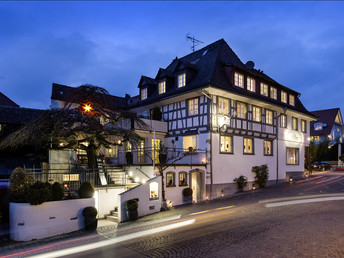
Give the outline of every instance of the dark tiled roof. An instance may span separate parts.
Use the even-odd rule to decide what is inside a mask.
[[[191,53],[181,58],[176,58],[165,68],[173,74],[180,63],[181,63],[190,68],[190,64],[195,72],[192,79],[188,82],[186,86],[181,88],[171,87],[166,93],[159,95],[157,91],[153,94],[148,96],[146,100],[136,102],[130,101],[133,103],[131,107],[136,107],[159,101],[160,100],[205,87],[210,86],[218,88],[240,95],[261,100],[268,103],[300,112],[308,115],[313,116],[302,104],[298,97],[299,93],[282,85],[279,84],[261,71],[245,65],[223,39],[217,41],[197,51]],[[285,90],[290,93],[294,94],[295,98],[295,107],[281,102],[241,88],[232,85],[225,69],[230,68],[237,69],[262,80],[277,88]],[[160,69],[158,75],[160,74],[162,69]]]
[[[14,107],[8,107],[0,106],[0,123],[2,124],[6,124],[23,125],[34,119],[35,119],[45,111],[43,110],[26,108]]]
[[[0,91],[0,106],[15,107],[19,107],[19,105],[18,105],[2,93]]]
[[[330,135],[332,129],[334,124],[335,124],[335,120],[337,115],[340,110],[339,108],[334,108],[332,109],[323,110],[313,111],[311,112],[314,116],[318,117],[317,121],[315,121],[311,122],[310,127],[310,134],[311,136],[315,136]],[[327,126],[322,128],[324,129],[322,130],[314,131],[314,124],[318,122],[319,122],[326,123]]]
[[[52,88],[52,92],[51,99],[54,100],[64,101],[67,96],[72,93],[72,92],[75,88],[69,86],[53,83]],[[105,95],[106,102],[108,103],[116,109],[126,109],[127,107],[128,98],[125,98],[112,95]]]

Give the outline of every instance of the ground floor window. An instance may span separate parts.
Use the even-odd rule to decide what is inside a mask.
[[[272,141],[268,140],[264,140],[264,155],[268,155],[267,156],[274,154],[272,152]]]
[[[159,199],[159,186],[158,182],[153,182],[149,184],[150,188],[150,200]]]
[[[233,137],[231,136],[221,136],[220,141],[220,152],[227,153],[233,153],[233,146],[232,148],[233,142]]]
[[[254,146],[254,142],[252,138],[244,138],[244,142],[243,151],[244,154],[253,154],[254,152],[253,153]]]
[[[137,162],[140,163],[144,163],[145,161],[145,140],[140,140],[139,142],[138,140],[137,148],[138,146],[137,155]]]
[[[159,164],[159,160],[160,144],[160,139],[152,139],[152,158],[153,160],[154,158],[155,164]]]
[[[299,164],[299,149],[297,148],[287,148],[287,164]]]
[[[179,175],[179,186],[187,186],[187,173],[185,172],[180,172]]]
[[[166,175],[166,187],[175,187],[175,173],[171,172],[168,172]]]

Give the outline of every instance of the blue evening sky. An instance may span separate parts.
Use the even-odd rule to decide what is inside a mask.
[[[181,57],[191,52],[191,42],[186,40],[186,34],[189,33],[205,43],[203,47],[223,37],[243,62],[253,60],[256,66],[278,82],[301,93],[301,100],[309,111],[338,107],[344,112],[344,74],[343,70],[344,54],[344,2],[296,2],[268,1],[264,2],[226,1],[212,2],[205,1],[175,2],[119,2],[115,1],[95,2],[90,1],[20,2],[0,2],[0,91],[23,107],[48,109],[50,104],[52,82],[73,86],[88,83],[106,88],[112,95],[123,96],[127,93],[133,96],[138,94],[137,86],[141,75],[155,77],[160,67],[166,67],[176,56]]]

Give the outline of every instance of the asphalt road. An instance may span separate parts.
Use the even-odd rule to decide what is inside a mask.
[[[338,193],[343,193],[344,187],[344,174],[324,173],[290,184],[284,184],[277,188],[271,188],[263,194],[245,195],[236,199],[225,200],[217,205],[205,206],[201,209],[182,215],[180,219],[168,222],[151,231],[146,231],[151,234],[140,236],[135,235],[130,239],[118,239],[118,243],[112,243],[110,238],[105,246],[67,256],[68,257],[344,257],[344,195],[332,195]],[[157,233],[163,226],[172,227]],[[301,199],[303,203],[292,203]],[[272,202],[276,207],[268,207]],[[330,199],[318,199],[330,196]],[[180,227],[172,228],[175,224]],[[279,199],[270,199],[274,196]],[[186,226],[179,223],[186,223]]]

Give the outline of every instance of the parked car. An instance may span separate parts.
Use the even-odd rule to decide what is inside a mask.
[[[326,162],[314,162],[312,165],[313,169],[316,170],[322,171],[327,170],[333,169],[332,168],[332,166]]]

